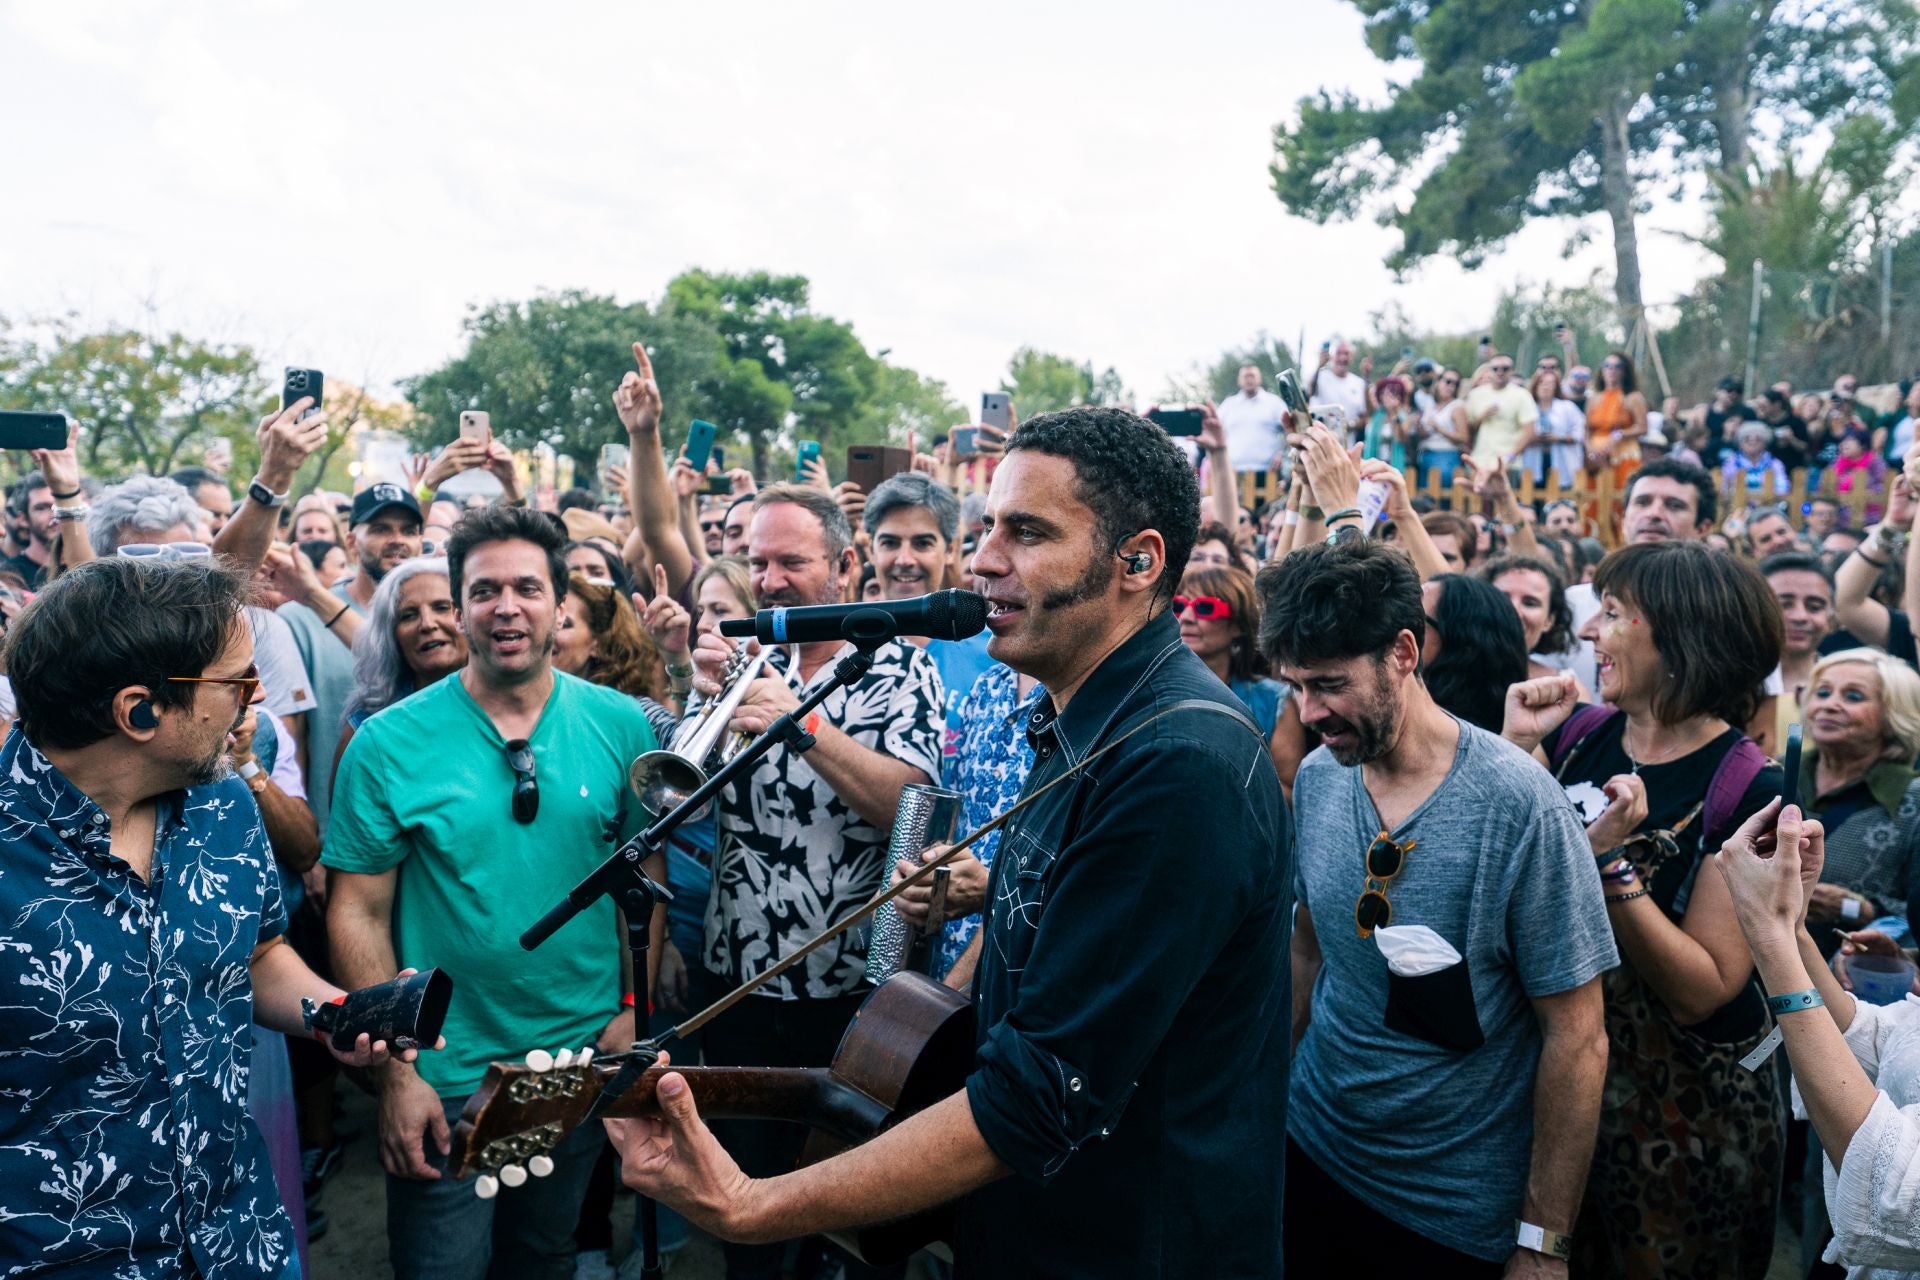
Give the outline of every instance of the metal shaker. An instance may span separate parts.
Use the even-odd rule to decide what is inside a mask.
[[[902,860],[917,860],[915,856],[930,845],[950,841],[960,813],[962,797],[958,792],[926,784],[907,784],[902,790],[887,848],[885,885],[890,879],[893,866]],[[900,916],[891,902],[881,907],[873,916],[867,956],[866,979],[877,986],[907,965],[920,931]]]

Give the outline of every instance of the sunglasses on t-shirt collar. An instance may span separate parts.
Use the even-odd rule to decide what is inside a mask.
[[[508,763],[516,775],[511,798],[511,811],[515,822],[529,824],[535,820],[539,806],[539,795],[535,774],[535,761],[529,740],[522,738],[506,741],[505,746]]]

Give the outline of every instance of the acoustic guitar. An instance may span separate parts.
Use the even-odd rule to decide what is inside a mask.
[[[704,1119],[765,1119],[803,1124],[811,1128],[799,1164],[812,1164],[871,1138],[905,1118],[961,1089],[974,1060],[973,1008],[964,996],[921,974],[904,970],[885,981],[864,1001],[827,1068],[783,1068],[672,1066],[650,1068],[603,1113],[615,1117],[658,1115],[654,1087],[668,1070],[683,1074]],[[493,1064],[468,1102],[453,1135],[451,1170],[457,1178],[479,1174],[511,1188],[550,1171],[552,1148],[584,1121],[592,1104],[618,1072],[618,1060],[535,1052],[527,1065]],[[835,1235],[834,1240],[872,1266],[888,1266],[927,1246],[942,1252],[951,1227],[951,1205]]]

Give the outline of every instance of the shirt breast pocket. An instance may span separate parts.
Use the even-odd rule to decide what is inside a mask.
[[[1014,831],[997,856],[1005,863],[996,908],[1009,934],[1016,937],[1031,934],[1038,926],[1048,893],[1053,865],[1058,851],[1055,845],[1023,829]]]

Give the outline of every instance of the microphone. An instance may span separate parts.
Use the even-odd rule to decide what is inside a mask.
[[[764,643],[805,643],[844,640],[876,642],[906,635],[958,641],[972,637],[985,628],[988,607],[982,595],[964,590],[950,589],[904,600],[762,609],[751,618],[722,621],[719,633],[729,637],[753,637]]]

